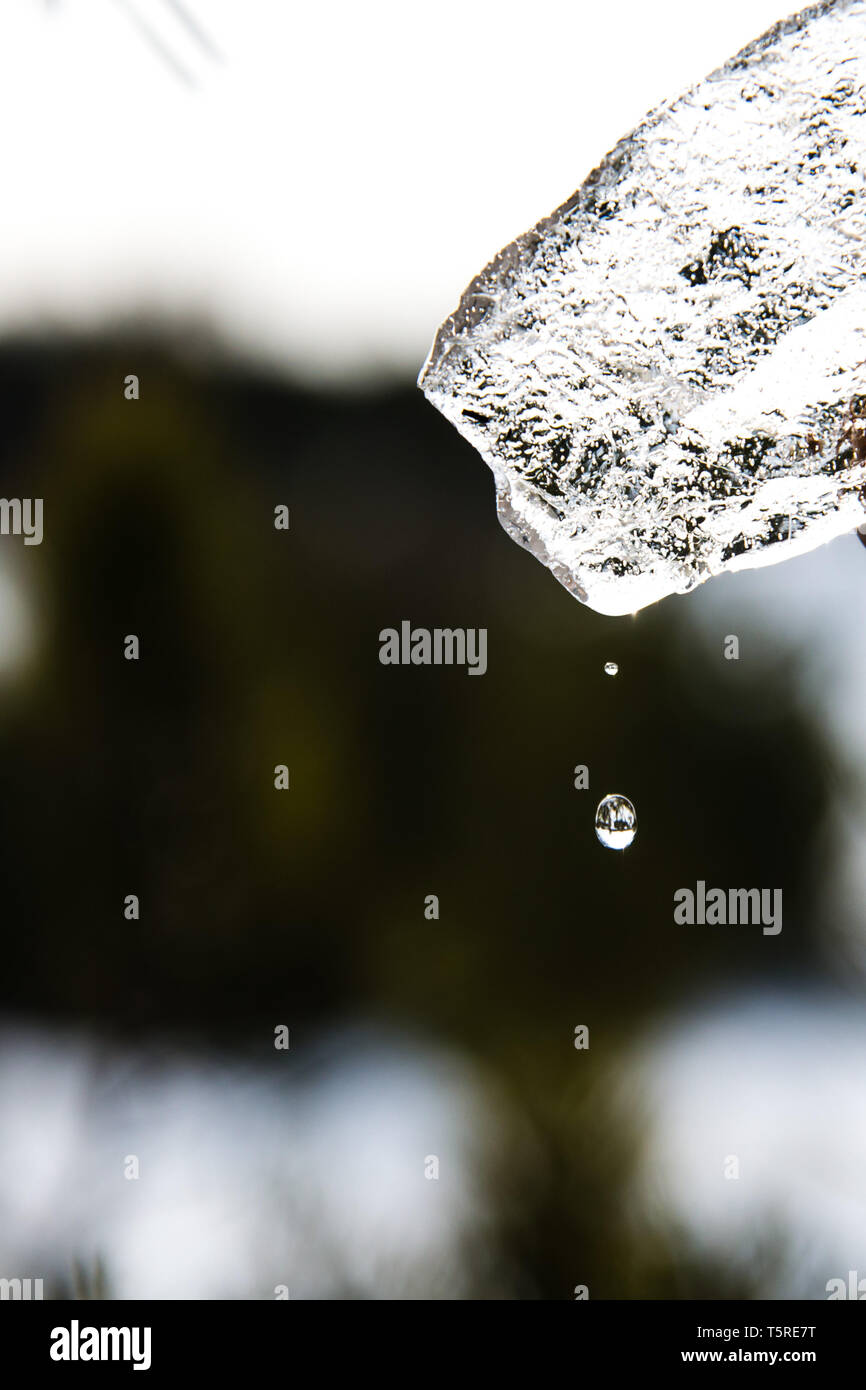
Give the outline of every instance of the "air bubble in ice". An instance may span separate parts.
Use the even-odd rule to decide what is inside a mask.
[[[635,837],[637,826],[635,808],[629,799],[619,794],[609,794],[600,802],[596,812],[595,825],[597,837],[602,845],[608,848],[622,850],[629,846]]]

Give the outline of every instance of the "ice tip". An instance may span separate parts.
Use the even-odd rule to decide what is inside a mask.
[[[434,342],[423,363],[419,371],[416,382],[417,387],[426,395],[426,384],[431,373]]]
[[[441,384],[442,379],[441,366],[454,345],[455,339],[450,329],[453,319],[453,314],[437,331],[417,378],[417,387],[431,400],[435,386]]]

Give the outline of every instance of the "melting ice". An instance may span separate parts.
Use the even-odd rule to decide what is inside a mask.
[[[467,288],[456,311],[439,330],[419,382],[428,398],[477,448],[494,473],[499,518],[510,535],[531,550],[576,597],[602,613],[623,615],[721,572],[784,560],[857,527],[866,515],[866,288],[863,271],[866,222],[866,0],[827,0],[776,26],[679,99],[666,103],[616,146],[566,204],[501,252]]]

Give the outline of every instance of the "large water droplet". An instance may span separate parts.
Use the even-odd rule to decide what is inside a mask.
[[[637,825],[635,808],[629,799],[619,794],[608,794],[599,804],[596,812],[595,825],[597,837],[602,845],[608,848],[622,850],[629,846],[635,837]]]
[[[605,664],[604,669],[605,673],[610,676],[615,676],[618,672],[618,663],[610,661]]]

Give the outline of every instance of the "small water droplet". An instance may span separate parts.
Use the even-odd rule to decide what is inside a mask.
[[[614,676],[618,674],[618,663],[610,661],[605,664],[604,669],[605,673],[610,676]]]
[[[602,799],[596,811],[595,826],[597,837],[601,844],[608,848],[620,850],[624,849],[632,843],[637,830],[636,811],[630,800],[619,794],[609,794]]]

